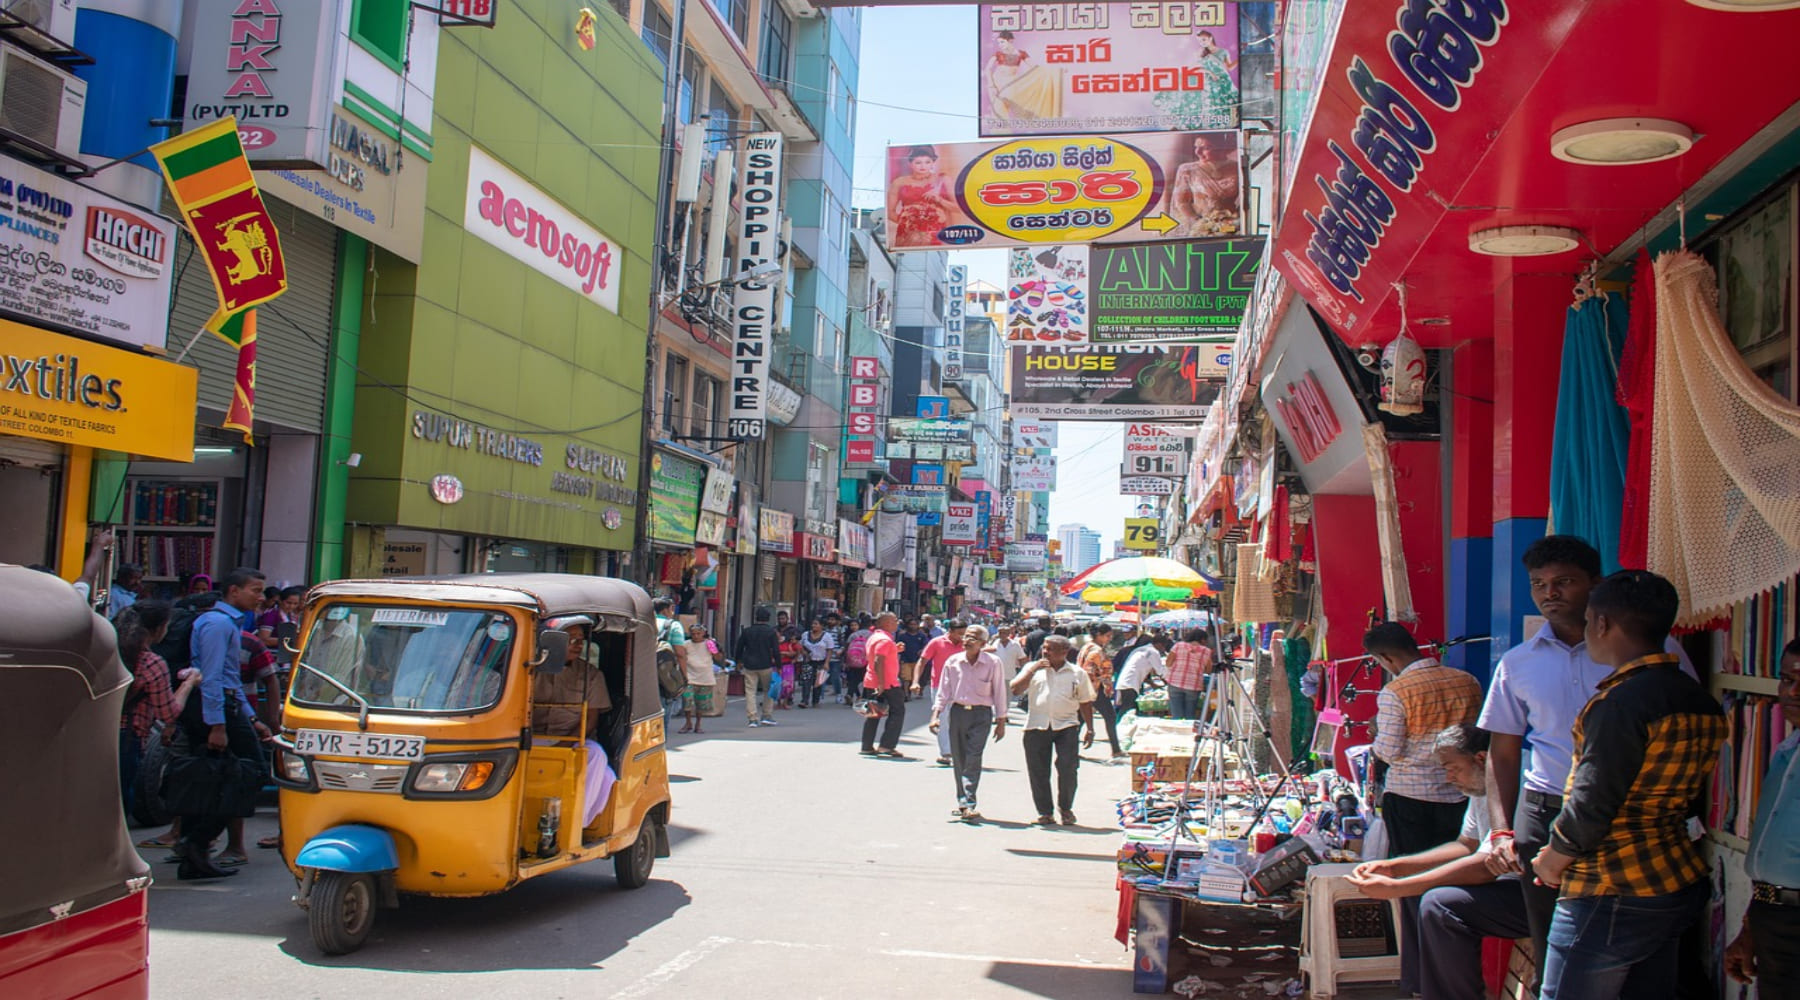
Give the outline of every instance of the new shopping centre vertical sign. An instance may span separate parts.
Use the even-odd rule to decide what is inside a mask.
[[[772,348],[777,277],[739,282],[733,290],[731,376],[727,391],[729,437],[743,440],[761,440],[767,435],[767,399]],[[739,188],[741,202],[737,249],[737,264],[740,274],[777,260],[780,226],[780,194],[783,140],[779,131],[750,134],[744,141]]]

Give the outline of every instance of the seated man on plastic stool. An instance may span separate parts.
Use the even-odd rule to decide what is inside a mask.
[[[1473,726],[1454,725],[1439,733],[1433,750],[1449,781],[1470,799],[1459,838],[1419,854],[1361,864],[1347,879],[1370,898],[1391,899],[1422,895],[1420,915],[1420,987],[1423,1000],[1486,1000],[1481,958],[1483,937],[1516,939],[1530,936],[1523,899],[1513,878],[1497,880],[1485,862],[1491,846],[1485,775],[1489,733]]]

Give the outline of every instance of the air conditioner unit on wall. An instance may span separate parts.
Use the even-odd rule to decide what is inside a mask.
[[[0,0],[0,10],[18,20],[64,44],[72,42],[75,34],[76,9],[75,0]]]
[[[0,127],[69,158],[78,157],[87,86],[85,82],[51,64],[12,47],[0,47]]]

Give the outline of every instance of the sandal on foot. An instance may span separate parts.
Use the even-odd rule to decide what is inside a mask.
[[[247,855],[227,852],[223,852],[211,859],[213,865],[218,868],[223,869],[233,868],[247,865],[249,859]]]
[[[259,839],[256,846],[260,849],[279,849],[280,845],[280,834],[268,836]]]

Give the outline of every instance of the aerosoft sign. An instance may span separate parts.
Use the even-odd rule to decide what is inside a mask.
[[[620,245],[479,148],[471,145],[464,225],[469,232],[533,269],[612,312],[617,313],[623,252]]]

